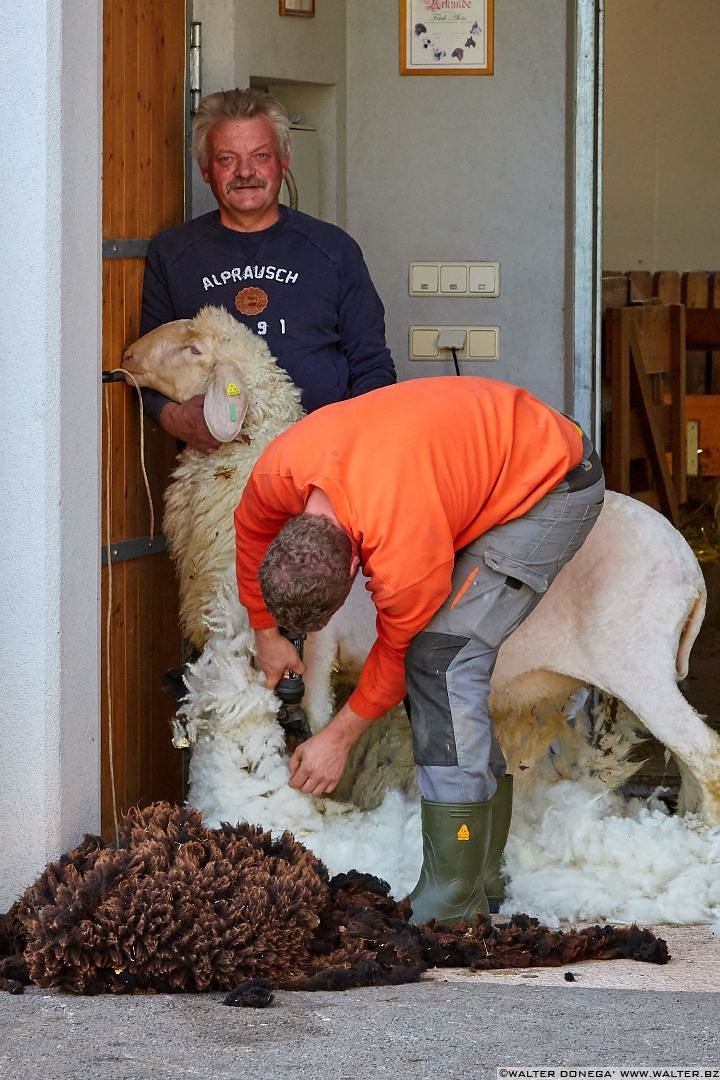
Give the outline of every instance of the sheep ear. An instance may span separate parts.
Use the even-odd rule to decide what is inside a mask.
[[[240,433],[248,406],[247,396],[241,387],[233,377],[236,370],[220,363],[216,368],[210,383],[206,389],[203,410],[206,423],[211,434],[220,442],[226,443],[235,440]]]

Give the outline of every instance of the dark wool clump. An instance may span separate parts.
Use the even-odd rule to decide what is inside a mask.
[[[106,845],[99,837],[89,836],[76,848],[49,866],[0,921],[0,989],[19,993],[27,982],[81,994],[199,991],[231,991],[225,1003],[261,1007],[271,1003],[273,989],[326,990],[413,982],[431,966],[491,968],[571,965],[583,960],[625,957],[661,964],[668,960],[666,943],[646,930],[605,926],[565,932],[550,930],[523,914],[498,927],[483,917],[448,930],[410,925],[408,901],[393,901],[387,883],[355,871],[330,879],[323,864],[287,832],[277,839],[251,824],[207,829],[198,812],[162,803],[126,813],[117,845]]]

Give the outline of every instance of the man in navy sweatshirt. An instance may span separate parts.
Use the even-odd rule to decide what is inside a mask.
[[[193,123],[193,152],[218,204],[218,209],[160,234],[150,243],[144,276],[142,334],[172,320],[192,317],[206,304],[222,306],[267,341],[270,350],[301,390],[306,412],[395,382],[394,364],[385,341],[384,311],[357,244],[340,228],[281,205],[277,199],[290,159],[289,122],[282,105],[267,93],[250,88],[215,93],[202,100]],[[170,434],[207,453],[219,446],[207,429],[202,412],[202,396],[180,405],[153,391],[144,391],[145,408]]]

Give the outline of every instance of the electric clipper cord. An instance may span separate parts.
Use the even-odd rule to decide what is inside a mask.
[[[311,734],[306,714],[301,704],[305,689],[302,675],[288,669],[275,687],[275,693],[282,703],[277,715],[278,722],[288,734],[301,739],[308,738]],[[293,645],[301,660],[303,656],[303,644],[306,634],[294,634],[279,626],[279,632]]]

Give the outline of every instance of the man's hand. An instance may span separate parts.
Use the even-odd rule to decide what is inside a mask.
[[[168,402],[163,408],[160,414],[159,421],[164,430],[175,437],[185,442],[192,448],[207,454],[216,450],[221,444],[210,433],[205,420],[203,411],[204,395],[196,395],[184,403]]]
[[[298,747],[289,762],[290,786],[309,795],[319,796],[333,791],[341,779],[350,750],[359,737],[373,722],[358,715],[346,704],[327,726]]]
[[[333,791],[342,777],[351,745],[343,736],[328,726],[298,746],[289,763],[290,779],[289,786],[309,795],[319,796]]]
[[[255,641],[257,657],[259,665],[266,677],[266,687],[272,689],[276,686],[286,670],[291,670],[301,675],[305,672],[305,666],[291,642],[280,633],[276,626],[272,628],[255,630]]]

